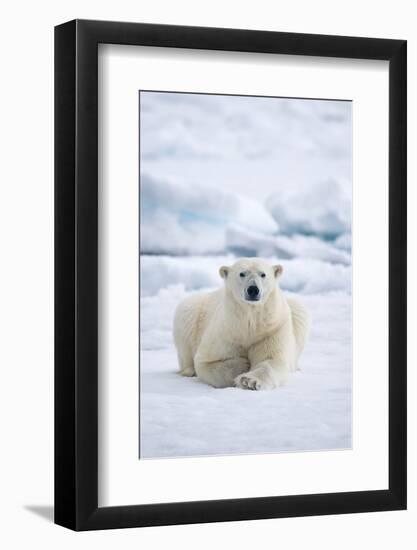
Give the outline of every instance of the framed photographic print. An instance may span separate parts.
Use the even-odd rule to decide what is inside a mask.
[[[406,41],[396,40],[76,20],[55,28],[55,523],[76,530],[83,530],[392,510],[406,508]]]

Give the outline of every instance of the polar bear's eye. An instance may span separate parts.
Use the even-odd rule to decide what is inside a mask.
[[[260,274],[262,278],[265,278],[266,276],[266,274],[264,273],[262,273]]]
[[[241,278],[245,277],[245,273],[243,272],[241,272],[240,275],[240,277],[243,277]]]

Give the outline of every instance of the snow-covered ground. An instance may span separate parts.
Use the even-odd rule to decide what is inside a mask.
[[[141,317],[141,377],[140,416],[141,458],[335,449],[351,447],[351,104],[344,102],[214,96],[141,92],[141,119],[141,255],[140,259]],[[193,378],[183,378],[177,375],[177,362],[172,337],[172,319],[176,305],[185,295],[218,287],[222,282],[217,271],[221,265],[233,263],[239,256],[261,256],[285,267],[280,285],[288,295],[297,294],[312,313],[312,332],[300,364],[302,370],[292,375],[286,386],[271,392],[250,392],[234,388],[214,389]]]

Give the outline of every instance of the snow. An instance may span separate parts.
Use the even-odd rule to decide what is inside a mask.
[[[225,228],[232,223],[258,232],[261,234],[278,232],[278,225],[263,205],[245,196],[222,189],[214,185],[208,187],[196,181],[188,182],[164,178],[155,178],[142,171],[141,178],[141,247],[142,253],[152,252],[178,254],[216,252],[222,251],[225,245],[224,240]]]
[[[179,285],[161,290],[156,296],[142,298],[141,328],[141,457],[145,458],[247,453],[264,453],[349,448],[351,444],[351,358],[350,335],[351,328],[350,299],[346,294],[336,293],[302,297],[312,314],[313,321],[311,337],[300,363],[301,371],[292,374],[286,386],[271,392],[251,392],[234,388],[214,389],[194,378],[183,378],[176,373],[175,351],[171,329],[173,312],[178,300],[186,295],[184,288]]]
[[[345,265],[350,265],[351,261],[351,257],[349,252],[347,252],[347,243],[344,243],[340,238],[333,242],[328,242],[314,236],[309,236],[298,234],[289,236],[283,235],[261,235],[235,226],[231,226],[227,229],[226,236],[226,248],[239,256],[258,256],[262,257],[277,256],[280,258],[293,258],[298,257],[311,258],[326,261],[332,263],[339,263]]]
[[[333,239],[344,233],[349,233],[351,225],[351,102],[299,100],[280,98],[250,98],[242,96],[212,96],[192,94],[141,92],[141,253],[178,254],[221,254],[227,246],[227,231],[233,226],[248,230],[261,236],[280,233],[313,235]]]
[[[342,449],[351,447],[351,195],[352,165],[351,102],[168,93],[140,92],[140,248],[140,320],[140,389],[141,458]],[[241,256],[259,256],[285,267],[279,284],[286,295],[297,295],[312,313],[312,332],[300,364],[302,370],[292,375],[285,386],[270,392],[250,392],[234,388],[214,389],[193,378],[180,378],[172,335],[172,317],[177,304],[189,294],[213,289],[222,284],[218,271],[220,266],[230,264]]]
[[[140,92],[141,134],[145,139],[140,141],[143,159],[150,160],[163,158],[211,160],[224,159],[238,161],[243,158],[276,158],[278,153],[284,154],[298,150],[312,155],[323,154],[339,159],[350,155],[350,125],[346,123],[351,117],[350,102],[322,101],[256,97],[170,93]]]
[[[334,242],[334,246],[338,247],[339,248],[350,252],[351,251],[352,243],[352,239],[350,231],[349,233],[345,233],[339,236]]]
[[[267,202],[270,211],[275,219],[278,220],[282,231],[290,234],[295,233],[313,234],[328,237],[336,237],[351,230],[351,190],[346,183],[338,179],[328,179],[310,186],[308,181],[304,187],[287,185],[279,188],[277,192],[270,196]]]

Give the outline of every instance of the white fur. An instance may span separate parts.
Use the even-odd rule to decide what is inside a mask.
[[[282,272],[282,266],[273,266],[257,257],[238,260],[233,266],[219,268],[225,283],[222,289],[189,297],[182,301],[177,307],[174,320],[174,338],[177,350],[181,376],[197,376],[206,383],[218,388],[234,386],[244,389],[260,390],[273,389],[285,383],[289,372],[296,370],[298,358],[303,350],[309,331],[309,315],[301,303],[293,299],[286,299],[276,282]],[[260,299],[256,302],[248,301],[248,288],[253,285],[258,286]]]

